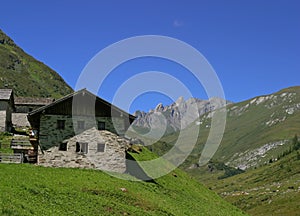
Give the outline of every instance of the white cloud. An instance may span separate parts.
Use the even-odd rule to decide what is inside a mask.
[[[174,19],[173,26],[176,27],[180,27],[184,25],[183,21],[176,19],[175,21]]]

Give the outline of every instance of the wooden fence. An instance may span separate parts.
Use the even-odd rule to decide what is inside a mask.
[[[33,149],[33,148],[29,140],[16,139],[12,139],[11,142],[10,148],[15,149]]]
[[[6,153],[0,153],[0,163],[22,163],[23,161],[23,154],[19,153],[12,154]]]

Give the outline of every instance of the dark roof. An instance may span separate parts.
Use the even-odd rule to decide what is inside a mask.
[[[55,100],[52,98],[42,98],[26,97],[16,97],[15,100],[15,104],[18,105],[47,105],[53,102]]]
[[[0,89],[0,100],[9,100],[11,98],[13,91],[12,89]]]
[[[59,99],[49,104],[34,110],[28,113],[28,116],[34,116],[35,114],[42,113],[46,110],[62,102],[81,94],[84,95],[86,94],[92,96],[90,97],[95,97],[95,99],[106,105],[110,107],[114,110],[125,114],[129,116],[129,118],[134,120],[135,118],[135,116],[129,114],[121,109],[102,99],[85,89],[81,89],[81,90],[74,92]]]

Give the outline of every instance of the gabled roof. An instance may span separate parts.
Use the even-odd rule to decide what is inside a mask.
[[[10,100],[10,99],[12,95],[13,91],[12,89],[0,89],[0,100]]]
[[[111,107],[112,110],[128,115],[130,119],[134,120],[135,118],[135,116],[129,114],[121,109],[102,99],[90,92],[84,88],[80,90],[67,95],[49,104],[34,110],[28,113],[28,116],[34,116],[34,115],[43,113],[44,111],[49,109],[55,106],[56,105],[61,103],[78,95],[88,95],[95,98],[95,100],[96,100],[105,105]]]

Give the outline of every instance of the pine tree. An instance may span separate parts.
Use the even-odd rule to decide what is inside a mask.
[[[300,149],[300,142],[299,142],[297,134],[294,136],[292,143],[293,145],[293,150],[294,150],[298,151],[296,150]]]

